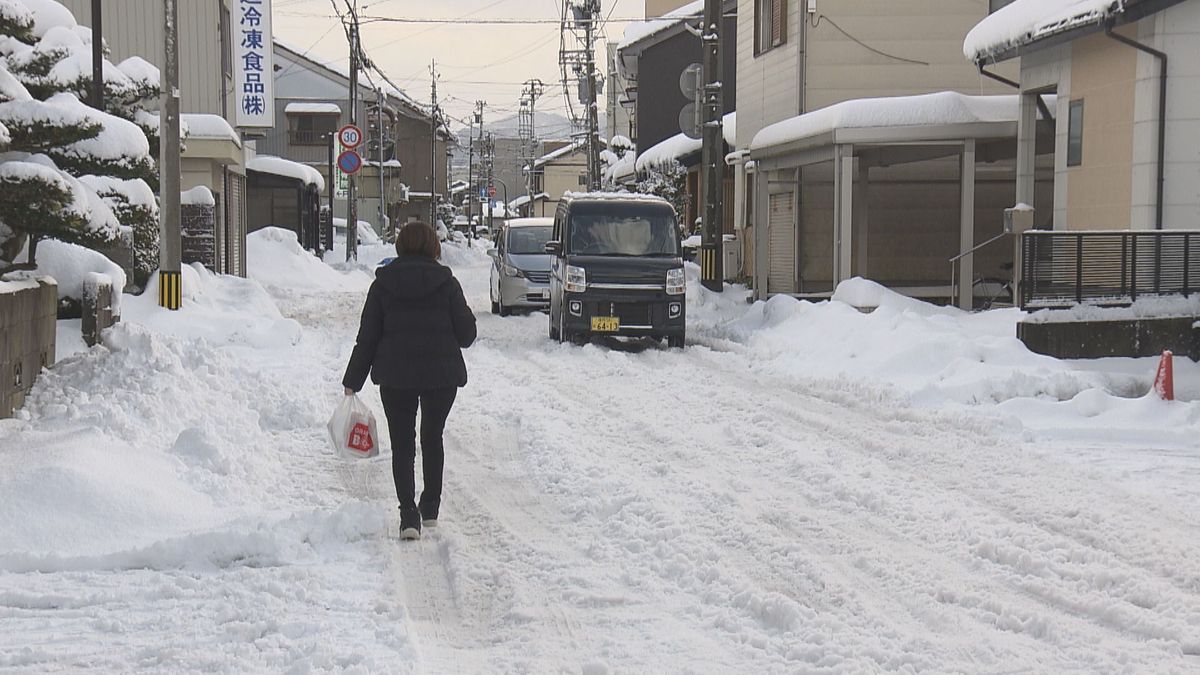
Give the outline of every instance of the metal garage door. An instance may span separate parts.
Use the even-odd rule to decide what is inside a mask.
[[[795,192],[789,191],[769,195],[769,218],[768,225],[769,247],[769,264],[767,286],[767,293],[793,293],[796,289],[796,247],[794,214],[795,210]]]
[[[228,274],[246,277],[246,262],[245,258],[246,244],[246,177],[227,170],[226,175],[226,270]]]

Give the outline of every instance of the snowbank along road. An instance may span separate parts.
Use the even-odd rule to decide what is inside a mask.
[[[543,315],[501,318],[487,314],[487,259],[480,250],[448,246],[447,255],[476,309],[481,338],[467,354],[471,380],[450,419],[442,524],[415,543],[399,543],[388,456],[350,464],[329,456],[322,426],[335,405],[369,276],[360,270],[337,271],[305,256],[285,234],[268,230],[252,240],[254,281],[188,273],[193,292],[182,315],[164,318],[142,298],[126,298],[126,319],[98,348],[67,358],[39,384],[22,418],[0,424],[0,670],[343,670],[367,672],[1194,672],[1200,669],[1200,523],[1196,516],[1200,407],[1115,396],[1143,385],[1126,362],[1096,372],[1022,354],[1009,338],[1012,313],[974,317],[898,303],[864,319],[854,308],[781,300],[749,307],[736,289],[719,298],[690,285],[691,345],[685,350],[611,344],[574,347],[550,342]],[[379,412],[378,394],[369,386],[364,399]],[[807,349],[822,365],[794,355]],[[367,247],[364,261],[387,252]]]

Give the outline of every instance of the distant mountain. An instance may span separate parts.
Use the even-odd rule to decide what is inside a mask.
[[[570,120],[565,116],[555,113],[540,111],[536,113],[535,130],[538,138],[544,140],[566,140],[571,138],[573,130]],[[499,138],[518,138],[520,125],[519,114],[493,121],[487,120],[485,115],[484,131],[493,133]],[[467,127],[456,130],[456,134],[465,140],[469,135],[471,130]],[[601,120],[602,128],[605,123]],[[476,134],[480,133],[475,129]]]

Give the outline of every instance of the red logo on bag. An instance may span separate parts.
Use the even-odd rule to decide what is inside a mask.
[[[348,447],[354,450],[364,453],[371,451],[374,446],[373,440],[370,429],[368,425],[360,422],[356,424],[351,431],[349,439]]]

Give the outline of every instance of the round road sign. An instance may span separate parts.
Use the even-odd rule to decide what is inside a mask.
[[[489,186],[487,190],[488,192],[488,196],[491,197],[495,197],[496,195],[496,188],[493,186]]]
[[[338,136],[339,141],[342,146],[347,149],[353,149],[358,147],[363,141],[363,134],[361,129],[357,126],[348,124],[339,129]]]
[[[347,150],[338,155],[337,164],[342,172],[349,175],[357,173],[362,168],[362,160],[358,153],[353,150]]]

